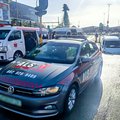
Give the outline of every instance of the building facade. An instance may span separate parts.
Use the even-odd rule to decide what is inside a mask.
[[[36,10],[32,7],[16,2],[15,2],[11,0],[0,0],[0,26],[1,26],[5,24],[10,24],[16,26],[39,26],[38,18],[39,17],[35,15]]]
[[[10,5],[10,13],[11,23],[12,25],[27,26],[38,26],[38,16],[35,15],[36,10],[32,7],[26,5],[16,2],[11,1],[9,5]]]
[[[0,25],[3,24],[10,24],[11,23],[10,14],[9,0],[0,0]]]

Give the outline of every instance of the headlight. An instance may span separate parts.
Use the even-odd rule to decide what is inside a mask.
[[[1,46],[0,48],[0,52],[7,52],[8,50],[7,46]]]
[[[35,90],[34,90],[33,94],[39,96],[47,96],[54,95],[58,94],[61,90],[61,86],[51,86],[53,87],[42,88]]]

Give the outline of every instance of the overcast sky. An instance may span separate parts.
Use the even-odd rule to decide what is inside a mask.
[[[74,25],[82,27],[89,26],[98,26],[100,22],[104,23],[106,26],[108,15],[108,4],[112,4],[110,6],[110,11],[109,15],[110,15],[109,21],[110,26],[115,26],[120,25],[120,14],[119,16],[120,8],[120,0],[48,0],[49,4],[47,11],[48,11],[46,15],[43,16],[43,21],[46,22],[56,22],[58,19],[59,16],[60,21],[62,20],[63,12],[62,10],[63,4],[68,4],[68,6],[70,10],[68,13],[69,13],[69,17],[71,25]],[[35,7],[36,5],[36,0],[16,0],[19,2],[30,6]]]

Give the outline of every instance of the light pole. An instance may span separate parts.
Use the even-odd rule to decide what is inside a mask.
[[[103,24],[105,27],[105,13],[103,13]]]
[[[110,12],[110,5],[112,4],[108,4],[108,12],[107,25],[107,29],[109,28],[109,24],[110,20],[109,22]]]
[[[40,39],[39,39],[40,44],[42,44],[43,40],[42,40],[42,16],[37,17],[37,19],[40,18],[40,20],[38,20],[38,22],[40,21],[40,25],[39,28],[40,28],[40,36],[39,35]],[[36,8],[38,4],[37,3],[38,3],[38,0],[36,0]],[[40,1],[39,1],[40,2]],[[39,3],[40,4],[40,3]]]
[[[39,17],[37,15],[37,24],[39,24]],[[38,0],[36,0],[36,8],[38,5]]]
[[[17,5],[18,1],[16,0],[16,16],[17,22],[16,20],[16,25],[18,25],[18,3]]]

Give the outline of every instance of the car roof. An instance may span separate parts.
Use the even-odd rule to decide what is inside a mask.
[[[62,39],[67,40],[68,40],[81,41],[86,41],[88,39],[74,37],[65,37],[67,36],[64,37],[54,38],[58,40],[64,40]]]
[[[113,40],[120,41],[119,37],[117,36],[104,36],[103,39],[104,40],[108,41]]]
[[[63,43],[67,43],[70,44],[68,43],[73,44],[77,44],[81,45],[83,43],[87,41],[88,40],[78,39],[73,39],[67,38],[69,39],[55,39],[47,41],[50,42]]]
[[[0,27],[0,30],[21,30],[34,31],[40,31],[40,28],[31,27],[17,26],[3,26],[5,27]],[[47,31],[47,29],[43,28],[42,27],[42,31],[46,31],[45,30]]]

